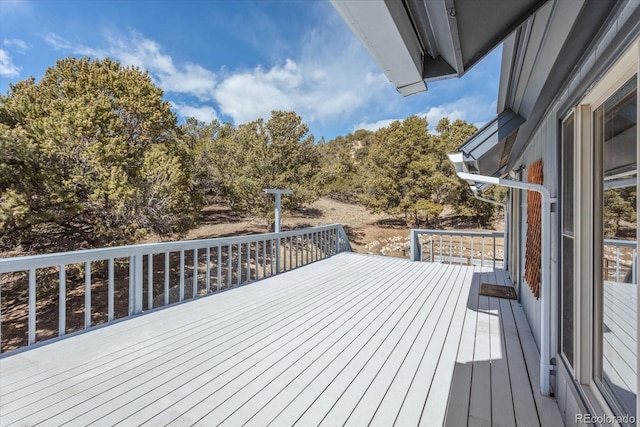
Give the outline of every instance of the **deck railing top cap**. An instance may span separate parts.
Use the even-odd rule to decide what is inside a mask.
[[[505,234],[503,232],[495,231],[487,230],[489,231],[475,231],[453,230],[441,230],[419,229],[411,229],[411,233],[420,234],[446,235],[471,236],[500,237]]]
[[[139,244],[101,248],[37,255],[33,255],[10,258],[0,258],[0,273],[27,270],[31,268],[40,268],[53,265],[102,260],[113,258],[123,258],[137,255],[154,253],[173,252],[183,250],[190,250],[257,241],[288,237],[300,234],[307,234],[332,229],[340,229],[342,224],[331,224],[321,226],[285,231],[277,233],[267,233],[196,240],[189,240]]]

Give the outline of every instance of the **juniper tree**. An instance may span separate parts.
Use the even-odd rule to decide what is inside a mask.
[[[111,244],[130,240],[148,232],[166,232],[183,230],[191,225],[198,211],[197,199],[191,191],[192,181],[189,173],[190,153],[176,132],[177,120],[163,94],[147,74],[134,67],[123,67],[117,61],[65,58],[47,70],[40,81],[30,78],[10,86],[8,93],[0,98],[0,240],[5,246],[19,244],[31,246],[55,245],[73,248],[88,245]]]

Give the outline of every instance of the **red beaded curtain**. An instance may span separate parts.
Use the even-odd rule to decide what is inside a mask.
[[[525,269],[525,279],[536,299],[539,299],[540,287],[541,265],[541,216],[542,212],[541,199],[541,195],[538,191],[527,190],[527,227],[526,246]],[[542,160],[538,160],[529,166],[527,179],[528,183],[543,184],[543,167]]]

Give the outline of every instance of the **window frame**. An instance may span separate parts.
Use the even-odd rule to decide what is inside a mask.
[[[573,369],[575,378],[581,386],[592,410],[598,415],[614,415],[594,379],[595,358],[594,354],[598,346],[594,339],[598,325],[597,303],[595,299],[597,266],[595,261],[598,251],[595,247],[600,238],[597,232],[599,227],[596,221],[603,213],[594,211],[601,208],[597,204],[598,175],[597,156],[593,134],[594,130],[593,114],[606,100],[635,75],[640,84],[640,39],[637,39],[625,52],[621,57],[604,75],[572,111],[566,114],[565,119],[574,114],[574,232],[574,364]],[[640,375],[640,356],[635,369]],[[640,350],[640,328],[638,328],[638,350]],[[637,142],[640,148],[640,127],[639,126]],[[638,148],[638,160],[640,160],[640,150]],[[637,304],[640,308],[640,297]],[[637,96],[640,98],[640,89]],[[561,228],[560,235],[564,232]],[[640,213],[637,209],[640,220]]]

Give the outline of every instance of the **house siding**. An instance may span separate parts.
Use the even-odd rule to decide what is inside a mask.
[[[560,122],[599,80],[630,44],[640,36],[640,31],[634,17],[640,9],[640,2],[631,0],[624,3],[618,10],[606,29],[601,32],[579,64],[565,81],[560,91],[548,109],[533,135],[527,142],[526,147],[515,164],[517,168],[524,166],[523,179],[526,179],[528,167],[539,158],[543,160],[544,185],[549,189],[552,197],[559,197],[559,166]],[[566,425],[578,425],[575,415],[588,412],[581,389],[570,368],[564,365],[558,352],[559,331],[560,327],[558,320],[560,302],[558,296],[560,234],[558,214],[563,207],[557,204],[551,216],[552,239],[551,245],[551,354],[555,356],[558,365],[552,386]],[[540,325],[540,303],[529,290],[524,280],[524,255],[526,247],[526,192],[522,191],[520,196],[519,211],[514,217],[521,228],[519,233],[513,233],[511,245],[519,245],[520,257],[520,267],[514,280],[519,286],[519,298],[527,317],[536,342],[539,349],[541,336]]]
[[[557,166],[559,130],[558,121],[554,118],[557,112],[553,111],[550,117],[546,118],[533,136],[526,150],[520,160],[519,164],[525,167],[523,174],[526,180],[529,165],[542,158],[543,164],[543,185],[549,189],[552,197],[556,197],[558,193],[558,164]],[[536,299],[524,279],[524,255],[526,251],[526,238],[520,239],[522,261],[518,279],[520,286],[520,301],[525,312],[536,342],[539,349],[541,336],[540,325],[540,300]],[[558,241],[556,237],[558,233],[557,212],[552,212],[551,217],[551,228],[552,232],[551,249],[551,275],[552,307],[557,307],[557,303]],[[521,236],[526,236],[527,226],[527,196],[526,191],[522,191],[520,199],[520,212],[519,219],[522,232]],[[557,313],[552,309],[551,325],[556,324]],[[556,343],[555,331],[552,327],[552,342]],[[554,355],[556,345],[552,345],[551,351]]]
[[[557,197],[559,192],[558,174],[559,166],[560,121],[574,106],[572,101],[581,99],[606,71],[599,62],[600,57],[606,57],[611,51],[622,52],[627,47],[621,44],[632,42],[640,34],[625,34],[626,37],[616,37],[628,31],[627,26],[635,11],[640,8],[640,2],[629,1],[617,11],[617,16],[612,19],[609,26],[592,45],[582,62],[566,80],[562,89],[549,108],[516,163],[517,167],[524,166],[523,180],[526,179],[528,167],[539,158],[543,160],[543,185],[549,189],[552,197]],[[520,244],[521,263],[517,280],[520,290],[520,301],[525,311],[537,344],[540,348],[540,302],[533,296],[524,280],[524,256],[526,248],[526,207],[527,202],[526,191],[521,192],[519,220],[522,238],[510,244]],[[551,215],[551,271],[552,311],[551,315],[552,341],[551,351],[554,355],[557,349],[558,265],[559,244],[558,219],[558,211],[563,208],[559,205]],[[612,65],[613,61],[607,61],[607,67]]]

